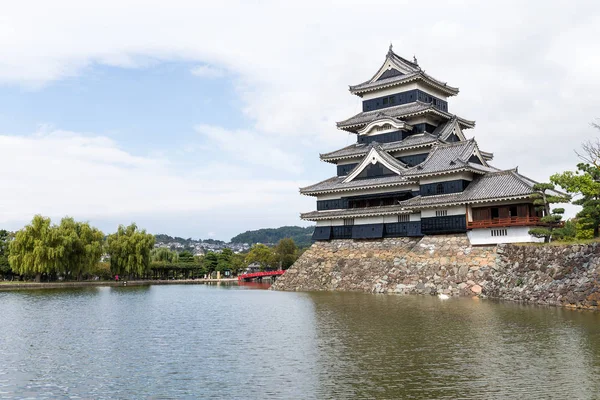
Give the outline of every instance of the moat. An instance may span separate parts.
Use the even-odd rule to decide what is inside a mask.
[[[296,293],[254,290],[255,286],[177,285],[141,287],[116,287],[0,292],[2,308],[0,382],[0,398],[239,398],[250,399],[277,398],[440,398],[594,398],[600,391],[600,313],[459,298],[442,301],[433,296],[390,296],[353,293]]]

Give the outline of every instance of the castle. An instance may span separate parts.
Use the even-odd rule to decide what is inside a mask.
[[[316,197],[317,210],[301,214],[301,219],[317,222],[313,240],[352,239],[373,239],[389,237],[417,237],[437,234],[466,233],[472,245],[540,241],[528,234],[529,229],[540,223],[541,212],[534,207],[532,197],[534,181],[520,174],[517,169],[501,170],[490,165],[493,153],[480,150],[474,138],[468,139],[463,132],[475,127],[475,122],[449,113],[448,98],[457,95],[459,90],[425,73],[416,60],[410,61],[397,55],[390,46],[385,61],[372,78],[363,83],[350,87],[350,92],[362,99],[362,112],[336,124],[339,129],[356,134],[356,143],[338,150],[320,155],[322,161],[337,165],[337,175],[316,184],[299,189],[302,194]]]

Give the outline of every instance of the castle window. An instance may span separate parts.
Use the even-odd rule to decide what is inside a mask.
[[[403,215],[398,215],[398,222],[409,222],[409,218],[410,218],[409,214],[401,214]]]
[[[438,183],[436,186],[436,194],[443,194],[444,192],[444,185],[442,183]]]
[[[503,236],[507,236],[507,229],[492,229],[490,232],[492,237]]]
[[[438,217],[447,216],[448,211],[446,210],[436,210],[436,217]]]
[[[343,221],[345,226],[350,226],[354,225],[354,218],[345,218]]]

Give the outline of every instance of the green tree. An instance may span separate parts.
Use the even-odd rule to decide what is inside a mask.
[[[208,275],[212,274],[212,272],[216,271],[218,264],[218,258],[217,254],[211,251],[208,251],[202,260],[202,264],[205,270]]]
[[[543,211],[544,216],[539,221],[545,225],[529,229],[529,234],[535,237],[544,238],[544,242],[547,243],[551,240],[554,230],[560,227],[561,224],[562,214],[564,214],[564,208],[556,208],[551,210],[550,204],[561,203],[565,203],[569,201],[568,196],[564,196],[557,193],[553,184],[549,183],[538,183],[533,186],[534,192],[531,197],[535,206]]]
[[[582,206],[582,210],[577,214],[578,225],[582,231],[591,230],[594,238],[599,237],[600,215],[600,169],[592,164],[578,163],[576,172],[568,171],[550,176],[551,181],[564,189],[569,193],[579,197],[572,203]]]
[[[65,252],[65,244],[63,239],[60,234],[58,227],[51,225],[51,220],[40,215],[35,215],[31,223],[16,233],[14,240],[10,242],[9,249],[9,262],[13,272],[20,275],[35,275],[35,279],[38,283],[41,279],[42,274],[50,274],[59,271],[64,260]]]
[[[234,275],[237,275],[247,267],[247,265],[245,261],[245,256],[241,254],[233,254],[231,258],[230,267],[231,270]]]
[[[293,239],[289,238],[284,238],[279,241],[274,250],[276,259],[278,263],[279,267],[285,270],[292,266],[298,257],[298,249]]]
[[[60,272],[67,276],[76,276],[77,280],[81,280],[84,274],[89,272],[96,267],[100,260],[103,252],[104,234],[96,228],[91,226],[86,222],[76,222],[73,218],[65,217],[57,228],[60,238],[63,242],[64,252]]]
[[[154,247],[155,239],[153,235],[149,234],[144,230],[139,230],[135,223],[126,227],[120,224],[116,233],[109,235],[107,239],[108,253],[110,255],[111,271],[115,274],[121,274],[136,277],[144,276],[149,271],[150,261],[150,253]]]
[[[559,228],[554,229],[553,234],[553,238],[566,241],[574,240],[578,237],[578,232],[577,221],[573,219],[568,219],[570,220],[564,221],[564,225]]]
[[[4,230],[0,230],[0,274],[4,277],[11,274],[12,271],[10,267],[9,260],[9,244],[11,239],[11,235],[8,231]]]
[[[226,270],[231,269],[231,261],[233,256],[233,252],[230,248],[226,248],[222,250],[222,252],[218,254],[217,258],[218,262],[217,261],[216,271],[218,271],[222,272]]]
[[[251,247],[249,252],[246,256],[246,264],[258,263],[261,270],[273,267],[276,263],[276,259],[272,250],[267,246],[263,244],[257,244]]]
[[[151,254],[151,262],[160,262],[167,263],[178,262],[179,258],[178,253],[171,250],[165,247],[156,248],[152,249]]]
[[[194,257],[193,253],[187,250],[185,250],[178,254],[178,258],[179,262],[186,263],[192,263],[196,261],[195,257]]]

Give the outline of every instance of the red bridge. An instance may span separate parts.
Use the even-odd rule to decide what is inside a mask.
[[[259,272],[244,274],[238,276],[238,281],[248,281],[254,279],[261,279],[264,277],[272,277],[276,276],[283,275],[285,271],[283,270],[277,270],[275,271],[267,271]]]

